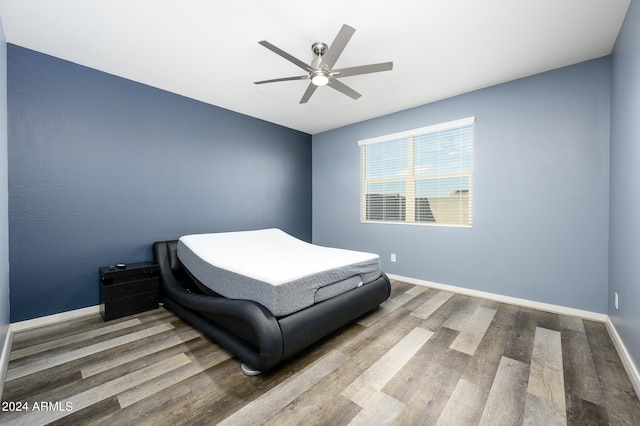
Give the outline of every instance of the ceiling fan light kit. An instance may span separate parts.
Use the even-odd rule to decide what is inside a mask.
[[[380,63],[333,70],[334,65],[356,30],[348,25],[343,25],[330,47],[322,42],[315,42],[311,48],[315,57],[309,65],[266,41],[258,42],[260,44],[307,72],[305,75],[266,80],[254,82],[254,84],[261,84],[286,81],[302,80],[309,79],[310,83],[299,103],[307,103],[317,87],[326,85],[354,99],[358,99],[361,95],[350,87],[338,80],[337,78],[392,70],[393,62]]]
[[[329,76],[325,75],[326,74],[322,71],[314,71],[312,74],[311,81],[314,85],[319,86],[323,86],[328,84],[329,80]]]

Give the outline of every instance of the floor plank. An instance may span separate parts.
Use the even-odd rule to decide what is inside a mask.
[[[480,425],[493,426],[497,426],[501,425],[508,426],[522,424],[523,420],[523,404],[526,398],[529,369],[527,364],[506,357],[502,357],[481,418]]]
[[[220,425],[237,425],[242,424],[247,425],[258,424],[274,415],[284,407],[314,385],[328,372],[332,371],[349,358],[338,351],[333,351],[328,355],[284,382],[277,387],[269,391],[252,401],[220,423]]]
[[[437,421],[435,426],[452,425],[466,425],[475,424],[480,417],[486,398],[486,391],[480,387],[461,378],[455,388]]]
[[[430,338],[434,333],[420,328],[415,328],[404,338],[383,356],[364,372],[361,376],[342,392],[342,395],[348,398],[362,406],[366,405],[371,390],[375,393],[381,390],[386,384]]]
[[[417,309],[413,311],[411,315],[424,319],[428,318],[432,314],[438,309],[447,301],[453,296],[453,293],[448,292],[444,291],[439,291],[435,296],[430,299]]]
[[[488,309],[480,306],[472,315],[464,328],[451,345],[450,348],[467,354],[472,356],[475,352],[488,328],[496,312],[496,309]]]
[[[600,378],[604,397],[604,405],[611,424],[620,425],[640,425],[640,402],[634,391],[627,374],[608,334],[604,324],[590,321],[584,321],[585,328],[595,367]]]
[[[561,337],[559,332],[539,327],[536,330],[528,386],[528,391],[525,406],[525,424],[540,424],[541,419],[545,419],[551,424],[566,424],[566,408],[563,373]]]
[[[564,329],[562,333],[562,346],[563,364],[568,364],[576,367],[571,369],[564,369],[564,381],[567,394],[574,396],[580,399],[600,405],[604,404],[604,396],[595,366],[586,334],[583,327],[582,331],[576,331],[572,329]]]
[[[123,330],[134,325],[139,325],[143,323],[137,318],[133,318],[133,319],[92,330],[60,338],[31,346],[21,349],[13,350],[11,353],[11,360],[15,360],[27,356],[47,351],[65,346],[80,340],[84,340],[111,333],[115,331]]]
[[[453,330],[462,331],[478,308],[480,303],[479,299],[461,296],[457,296],[460,302],[455,312],[450,315],[448,319],[441,326],[453,329]]]
[[[497,307],[496,313],[492,321],[475,351],[472,357],[470,358],[463,375],[466,380],[488,389],[491,387],[509,339],[511,332],[511,328],[515,312],[507,306],[502,305]],[[489,307],[484,309],[495,309]]]
[[[67,414],[66,407],[70,407],[69,411],[74,410],[80,410],[100,402],[121,392],[129,389],[139,384],[164,374],[190,362],[189,358],[184,353],[170,358],[160,363],[149,366],[130,374],[80,393],[68,398],[55,402],[55,404],[66,409],[31,411],[26,416],[12,419],[3,422],[6,426],[15,425],[22,425],[29,424],[33,425],[46,424],[66,416]]]

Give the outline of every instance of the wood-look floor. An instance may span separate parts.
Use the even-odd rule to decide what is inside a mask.
[[[360,425],[523,425],[640,425],[640,403],[603,324],[402,283],[394,281],[391,298],[377,310],[333,334],[270,373],[248,378],[241,372],[239,362],[163,308],[104,323],[98,315],[18,333],[14,338],[3,396],[0,424],[192,425],[196,424],[261,425]]]

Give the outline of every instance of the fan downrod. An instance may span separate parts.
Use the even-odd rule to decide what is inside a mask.
[[[328,45],[322,42],[315,42],[311,47],[313,52],[315,56],[320,57],[321,57],[326,54],[326,53],[328,49]]]

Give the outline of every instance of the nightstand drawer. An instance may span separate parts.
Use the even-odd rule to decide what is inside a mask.
[[[128,282],[116,284],[107,284],[101,283],[102,290],[102,294],[105,300],[115,299],[125,297],[136,294],[154,292],[158,292],[158,278],[146,278]]]
[[[105,322],[106,321],[131,315],[149,310],[158,308],[158,291],[150,293],[135,294],[126,297],[108,300],[101,304],[101,314]]]

